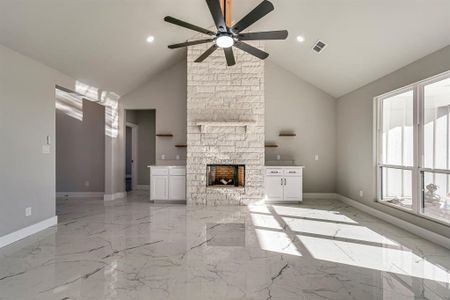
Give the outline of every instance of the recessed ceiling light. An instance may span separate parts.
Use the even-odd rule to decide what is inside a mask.
[[[296,36],[298,37],[296,38],[298,42],[302,43],[306,40],[305,39],[303,36],[299,35],[300,36]]]
[[[154,36],[151,35],[147,37],[146,41],[149,43],[150,43],[154,42],[154,38],[155,40]]]

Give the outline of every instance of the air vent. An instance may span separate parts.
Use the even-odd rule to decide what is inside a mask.
[[[320,41],[317,41],[315,45],[314,45],[312,49],[316,52],[319,53],[326,47],[326,44],[323,42],[319,40]]]

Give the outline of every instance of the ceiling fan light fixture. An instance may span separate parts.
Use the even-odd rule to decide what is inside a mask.
[[[267,58],[269,54],[245,42],[247,41],[278,40],[285,40],[288,36],[288,30],[283,30],[256,32],[242,32],[247,28],[274,10],[274,5],[268,0],[264,0],[239,21],[233,25],[231,21],[231,0],[205,0],[208,6],[216,27],[217,31],[212,31],[183,21],[170,16],[163,18],[166,22],[208,35],[210,39],[203,39],[195,40],[169,45],[168,48],[174,49],[203,44],[214,43],[193,62],[199,63],[203,61],[218,49],[223,49],[226,60],[227,66],[232,66],[236,63],[233,51],[233,46],[249,54],[262,60]]]
[[[234,41],[233,37],[232,37],[228,35],[221,35],[217,37],[215,41],[216,45],[221,48],[228,48],[233,46],[234,45]]]

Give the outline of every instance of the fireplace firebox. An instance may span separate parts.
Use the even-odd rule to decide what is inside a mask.
[[[213,164],[208,164],[207,167],[207,186],[220,187],[245,187],[245,165]]]

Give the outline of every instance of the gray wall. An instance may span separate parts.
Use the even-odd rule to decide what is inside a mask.
[[[155,165],[155,129],[155,110],[142,110],[137,112],[138,122],[139,127],[138,134],[138,158],[139,162],[138,171],[138,185],[148,185],[150,179],[148,165]]]
[[[176,148],[175,144],[182,144],[186,143],[186,89],[187,84],[186,79],[186,61],[180,61],[156,76],[151,78],[148,82],[126,95],[122,96],[119,102],[119,125],[118,148],[117,155],[113,155],[117,161],[116,178],[116,186],[123,186],[125,170],[125,122],[126,110],[135,110],[150,109],[155,110],[155,133],[172,133],[175,137],[156,137],[155,144],[155,164],[168,164],[183,163],[186,156],[186,152],[185,148]],[[167,160],[163,161],[160,159],[162,154],[165,154]],[[175,161],[176,155],[180,155],[182,161]],[[145,169],[147,164],[139,162]],[[148,181],[142,184],[148,185]]]
[[[266,150],[266,159],[273,160],[279,152],[282,160],[293,159],[296,163],[305,165],[305,192],[335,192],[335,151],[336,147],[335,132],[335,120],[336,100],[324,92],[291,73],[268,61],[265,68],[265,94],[266,108],[265,134],[267,142],[276,142],[280,148]],[[124,109],[156,109],[156,133],[174,133],[174,138],[156,138],[156,164],[178,163],[174,160],[178,153],[182,159],[187,155],[185,149],[177,149],[173,145],[186,142],[186,62],[183,60],[149,80],[147,83],[121,98],[119,105],[124,116]],[[125,152],[124,123],[118,134],[123,154],[119,152],[119,158],[124,162],[121,162],[120,174],[125,174]],[[294,138],[278,138],[279,130],[294,130],[298,136]],[[162,153],[166,155],[167,161],[159,160]],[[314,158],[316,154],[320,155],[317,162]]]
[[[450,237],[450,231],[447,227],[375,202],[376,196],[376,186],[375,163],[373,144],[374,135],[373,128],[373,98],[379,95],[399,88],[434,75],[441,73],[450,69],[450,46],[449,46],[371,83],[338,99],[337,106],[337,165],[336,180],[338,193],[398,217],[445,236]],[[359,190],[364,190],[364,197],[359,196]]]
[[[335,153],[336,149],[335,128],[336,99],[291,73],[271,62],[267,62],[265,66],[265,133],[266,143],[278,144],[279,148],[266,148],[266,160],[276,160],[277,153],[281,156],[281,160],[294,160],[296,164],[305,165],[304,180],[304,193],[318,193],[335,192]],[[296,132],[296,137],[278,137],[280,131]],[[315,154],[319,155],[319,160],[315,160]]]
[[[79,120],[57,109],[56,114],[56,192],[104,192],[105,178],[105,108],[101,105],[87,100],[83,100],[82,105],[82,120]],[[89,182],[89,187],[84,183]]]
[[[10,233],[25,227],[55,216],[55,158],[54,143],[51,144],[51,154],[43,154],[41,150],[46,141],[46,136],[49,135],[54,142],[55,138],[55,84],[74,90],[75,81],[69,77],[40,63],[0,45],[0,138],[1,142],[0,153],[0,236]],[[25,207],[32,207],[32,216],[25,217]]]

